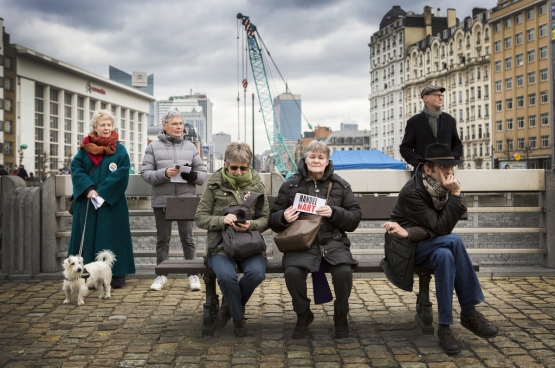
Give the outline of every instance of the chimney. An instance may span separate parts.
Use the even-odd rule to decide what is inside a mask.
[[[438,17],[442,16],[441,15],[441,9],[439,8],[437,8],[436,15]]]
[[[432,8],[429,6],[425,6],[424,9],[424,14],[425,34],[426,36],[432,34]]]
[[[456,16],[456,10],[452,8],[448,8],[447,11],[447,24],[448,28],[450,28],[456,26],[457,21]]]

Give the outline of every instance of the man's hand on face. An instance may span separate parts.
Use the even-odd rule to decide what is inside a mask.
[[[444,188],[449,189],[452,193],[456,195],[460,195],[461,190],[461,186],[457,179],[454,175],[454,173],[450,172],[452,173],[443,173],[440,177],[442,180],[441,184]]]

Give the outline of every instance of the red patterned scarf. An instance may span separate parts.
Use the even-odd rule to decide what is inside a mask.
[[[98,166],[102,159],[102,156],[107,155],[111,155],[115,153],[116,149],[116,143],[118,142],[119,138],[118,132],[114,130],[111,133],[110,137],[99,137],[93,132],[89,133],[83,140],[79,146],[85,150],[95,166]]]

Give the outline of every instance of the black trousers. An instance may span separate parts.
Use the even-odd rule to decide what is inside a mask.
[[[305,312],[310,306],[311,299],[307,297],[307,276],[310,270],[294,266],[290,266],[285,269],[284,275],[287,288],[292,298],[293,307],[294,311],[298,314]],[[348,300],[350,296],[352,287],[353,279],[352,269],[350,265],[343,264],[335,265],[327,264],[327,272],[331,273],[334,287],[335,297],[334,308],[345,314],[349,312],[349,305]]]

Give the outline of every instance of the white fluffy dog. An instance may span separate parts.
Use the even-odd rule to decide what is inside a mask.
[[[107,249],[97,253],[96,261],[83,266],[83,257],[71,256],[63,261],[64,272],[63,273],[65,279],[62,288],[65,292],[66,297],[63,303],[66,304],[70,302],[71,293],[78,293],[77,305],[80,306],[84,305],[84,297],[88,295],[90,287],[98,290],[100,294],[98,298],[110,298],[112,274],[112,268],[115,261],[115,254]]]

